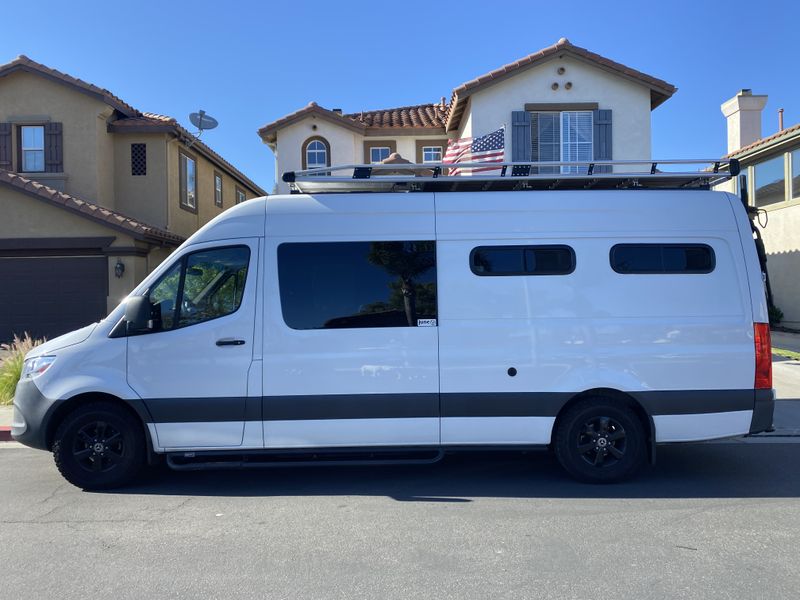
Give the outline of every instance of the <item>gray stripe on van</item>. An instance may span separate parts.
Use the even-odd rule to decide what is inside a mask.
[[[567,392],[500,392],[496,393],[460,393],[358,394],[268,396],[261,398],[194,398],[150,399],[144,401],[155,423],[249,421],[400,418],[461,417],[556,417],[561,408],[576,394]],[[652,416],[694,414],[754,410],[755,390],[698,390],[629,392]]]

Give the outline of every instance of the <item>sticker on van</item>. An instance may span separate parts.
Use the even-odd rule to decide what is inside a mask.
[[[417,322],[417,326],[420,327],[436,327],[437,325],[437,319],[433,319],[429,318],[427,319],[418,319]]]

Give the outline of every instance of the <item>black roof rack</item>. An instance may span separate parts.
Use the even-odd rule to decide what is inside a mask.
[[[737,159],[691,159],[687,160],[637,160],[570,162],[437,163],[351,164],[284,172],[283,181],[290,184],[292,193],[392,192],[545,190],[620,189],[709,189],[738,175],[740,169]],[[455,167],[465,175],[449,175],[447,170]],[[496,168],[494,173],[472,170],[488,168]]]

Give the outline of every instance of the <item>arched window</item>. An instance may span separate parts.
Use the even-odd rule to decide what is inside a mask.
[[[302,169],[309,169],[323,167],[331,165],[330,152],[330,146],[328,142],[325,138],[319,136],[315,136],[306,140],[303,145],[302,152]]]

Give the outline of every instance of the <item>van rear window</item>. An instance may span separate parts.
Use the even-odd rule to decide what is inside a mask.
[[[575,268],[575,253],[571,247],[563,245],[518,245],[516,246],[483,246],[474,248],[470,255],[470,266],[473,273],[480,276],[516,276],[539,275],[565,275],[573,272]]]
[[[713,250],[710,246],[703,244],[619,244],[612,247],[610,254],[610,264],[616,273],[627,274],[706,274],[712,272],[715,267],[715,255]]]

